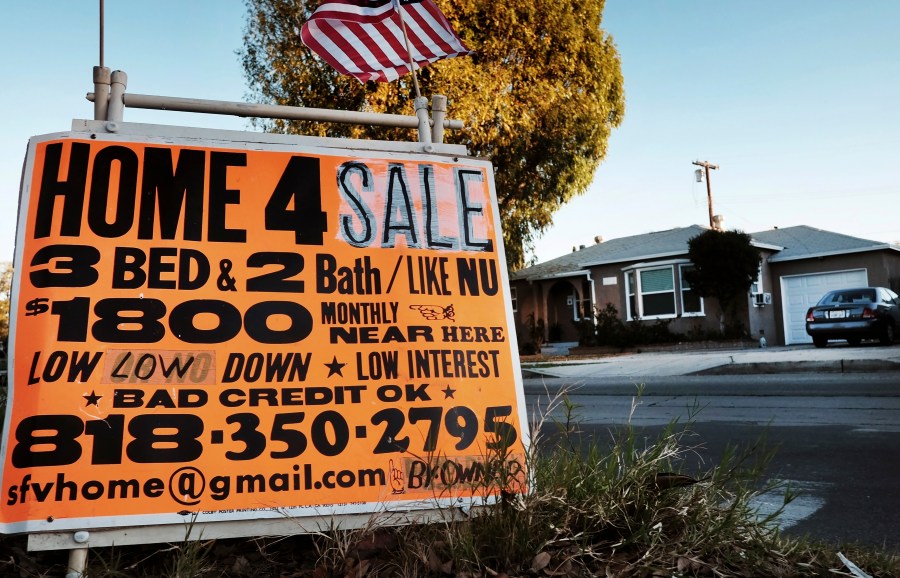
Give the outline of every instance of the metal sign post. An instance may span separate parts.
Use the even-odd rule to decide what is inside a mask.
[[[406,128],[418,128],[418,142],[425,144],[443,143],[443,129],[460,130],[465,128],[461,120],[445,119],[446,97],[437,94],[433,99],[434,104],[433,119],[427,117],[427,98],[416,99],[416,116],[260,104],[126,93],[127,76],[122,70],[111,73],[95,68],[95,92],[87,93],[86,98],[95,103],[95,120],[122,121],[125,107],[227,115],[242,117],[271,118]],[[104,84],[97,77],[110,79]],[[108,91],[108,98],[104,99],[103,90]]]

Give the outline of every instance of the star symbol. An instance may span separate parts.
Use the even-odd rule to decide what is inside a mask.
[[[454,398],[455,400],[454,394],[456,390],[450,388],[449,383],[446,388],[441,391],[445,394],[445,399]]]
[[[330,377],[336,374],[343,378],[342,369],[347,363],[339,363],[336,358],[334,355],[332,363],[323,364],[330,369],[327,377]]]
[[[90,394],[82,396],[86,399],[86,403],[85,407],[92,405],[99,407],[99,400],[104,396],[97,395],[93,389]]]

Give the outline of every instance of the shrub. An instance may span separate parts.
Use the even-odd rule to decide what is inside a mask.
[[[525,324],[525,329],[519,343],[519,351],[521,355],[534,355],[540,353],[541,347],[544,341],[544,321],[540,318],[536,320],[534,314],[530,313],[527,317]]]
[[[580,347],[587,347],[597,345],[597,331],[592,320],[583,318],[577,321],[573,321],[579,336],[578,342]]]
[[[597,344],[601,345],[625,348],[648,344],[665,343],[675,341],[678,337],[669,330],[670,320],[656,320],[652,322],[647,322],[637,319],[627,322],[622,321],[616,308],[612,303],[607,303],[603,309],[596,309],[595,314],[596,319],[595,330]]]
[[[619,317],[619,313],[614,305],[608,302],[603,309],[595,309],[596,326],[595,324],[596,344],[606,346],[621,346],[621,342],[625,332],[625,325]]]

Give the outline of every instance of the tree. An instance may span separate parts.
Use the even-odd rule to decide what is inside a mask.
[[[719,303],[725,319],[733,319],[738,298],[747,292],[759,273],[760,253],[751,243],[751,236],[740,231],[726,231],[708,230],[688,240],[689,256],[694,268],[685,271],[685,277],[692,289],[700,296],[715,298]]]
[[[8,340],[9,332],[10,299],[11,295],[13,269],[12,264],[8,262],[0,262],[0,341],[5,346]]]
[[[604,0],[577,0],[563,3],[549,0],[513,0],[498,3],[485,0],[436,1],[474,55],[437,62],[418,72],[423,95],[444,94],[450,99],[448,117],[463,119],[465,131],[448,131],[446,141],[466,145],[471,154],[492,160],[509,267],[521,268],[536,236],[552,223],[552,214],[575,195],[582,194],[592,182],[597,167],[605,155],[611,130],[622,122],[625,104],[619,55],[611,37],[600,28]],[[247,0],[248,17],[242,61],[254,100],[285,105],[412,114],[412,80],[408,75],[393,83],[361,83],[350,77],[342,77],[302,45],[298,30],[318,3],[311,0]],[[259,123],[268,130],[325,136],[411,140],[408,130],[330,125],[278,120]]]

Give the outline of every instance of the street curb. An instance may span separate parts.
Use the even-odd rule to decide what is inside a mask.
[[[536,370],[528,369],[522,369],[522,375],[523,379],[534,378],[541,378],[556,377],[551,374],[542,372]]]
[[[657,373],[655,377],[696,376],[737,375],[762,375],[804,373],[843,374],[895,372],[900,372],[900,363],[884,359],[840,359],[836,360],[798,361],[764,362],[733,362],[691,372]],[[546,371],[538,365],[537,367],[522,367],[521,374],[524,379],[533,378],[555,378],[560,377],[551,371]]]
[[[877,372],[900,371],[900,363],[882,359],[842,359],[829,361],[758,362],[726,364],[690,373],[686,375],[740,375],[763,374],[799,373],[858,373]]]

